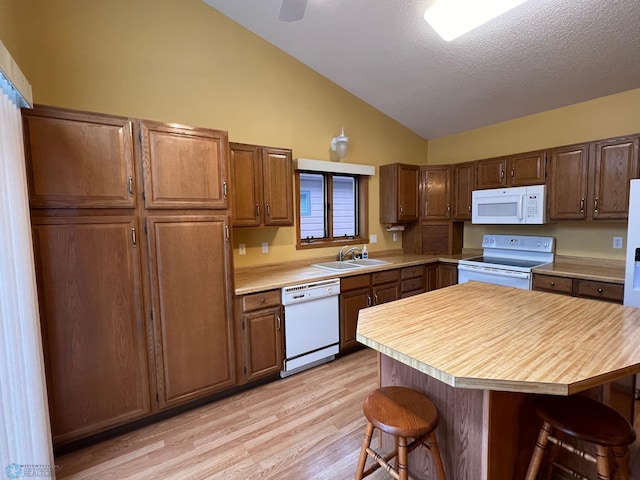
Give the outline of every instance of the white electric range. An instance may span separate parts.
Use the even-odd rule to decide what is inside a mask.
[[[458,261],[458,283],[464,283],[468,281],[477,281],[507,286],[528,290],[532,289],[532,269],[554,261],[555,241],[554,237],[527,236],[521,235],[484,235],[482,245],[484,255]]]

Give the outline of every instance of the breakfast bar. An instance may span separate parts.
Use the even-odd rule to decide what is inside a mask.
[[[441,422],[437,434],[448,478],[465,479],[509,480],[523,477],[534,444],[538,426],[529,404],[533,394],[568,395],[583,392],[613,406],[619,398],[628,399],[632,409],[633,388],[616,392],[616,383],[640,370],[640,309],[602,302],[476,282],[468,282],[363,310],[359,314],[356,340],[380,352],[380,385],[402,385],[424,392],[434,401],[441,415]],[[429,478],[430,462],[418,449],[412,456],[411,473],[415,479]]]

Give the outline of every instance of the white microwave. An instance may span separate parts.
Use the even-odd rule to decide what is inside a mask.
[[[517,187],[482,190],[476,190],[472,192],[472,224],[542,224],[546,222],[546,185],[534,185],[536,186]]]

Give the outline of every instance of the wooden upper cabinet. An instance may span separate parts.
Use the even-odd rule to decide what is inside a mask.
[[[476,162],[466,162],[453,165],[453,215],[453,219],[458,221],[471,220],[472,216],[472,191],[476,189]]]
[[[51,425],[54,444],[62,444],[130,422],[149,414],[151,410],[148,378],[147,343],[142,301],[140,244],[135,242],[138,224],[135,216],[94,215],[88,216],[32,218],[34,251]]]
[[[638,154],[640,137],[635,136],[606,140],[592,143],[590,155],[593,160],[592,201],[588,202],[589,217],[595,219],[626,219],[628,215],[629,193],[630,180],[638,177]]]
[[[291,150],[265,147],[261,149],[262,161],[262,171],[264,206],[264,224],[268,226],[283,225],[293,225],[293,217],[292,154]]]
[[[201,215],[147,216],[154,333],[156,340],[156,370],[159,408],[172,407],[226,389],[236,384],[236,378],[231,309],[231,297],[232,287],[230,249],[227,233],[228,217]]]
[[[403,223],[417,221],[419,212],[418,192],[419,176],[419,167],[416,165],[397,164],[384,165],[380,167],[380,223]]]
[[[450,165],[438,165],[436,166],[424,166],[420,167],[420,187],[419,191],[420,207],[420,220],[450,220],[452,215],[451,196],[451,176],[452,170]]]
[[[57,208],[111,207],[118,208],[135,208],[134,181],[134,158],[132,136],[132,122],[126,118],[48,107],[37,107],[23,111],[23,130],[30,204],[32,208],[52,207]]]
[[[545,176],[547,152],[546,150],[537,151],[483,160],[478,161],[477,170],[477,185],[478,189],[485,189],[543,184],[547,181]]]
[[[145,120],[140,122],[140,132],[144,177],[145,207],[153,209],[227,209],[228,136],[227,132],[215,130],[155,122]]]
[[[586,211],[588,176],[588,166],[589,148],[588,144],[561,147],[552,149],[550,154],[548,204],[550,220],[580,220],[586,218]]]
[[[230,143],[232,181],[231,204],[234,226],[260,226],[293,225],[292,150],[235,143]]]
[[[477,189],[483,189],[499,188],[507,186],[506,171],[506,157],[499,157],[490,159],[480,160],[477,163]]]

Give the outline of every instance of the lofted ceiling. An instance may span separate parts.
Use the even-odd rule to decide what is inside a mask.
[[[382,112],[428,140],[640,87],[640,0],[529,0],[502,16],[450,42],[443,41],[423,19],[424,10],[435,0],[308,0],[304,18],[295,22],[278,21],[281,0],[202,0],[207,4],[258,35]]]

